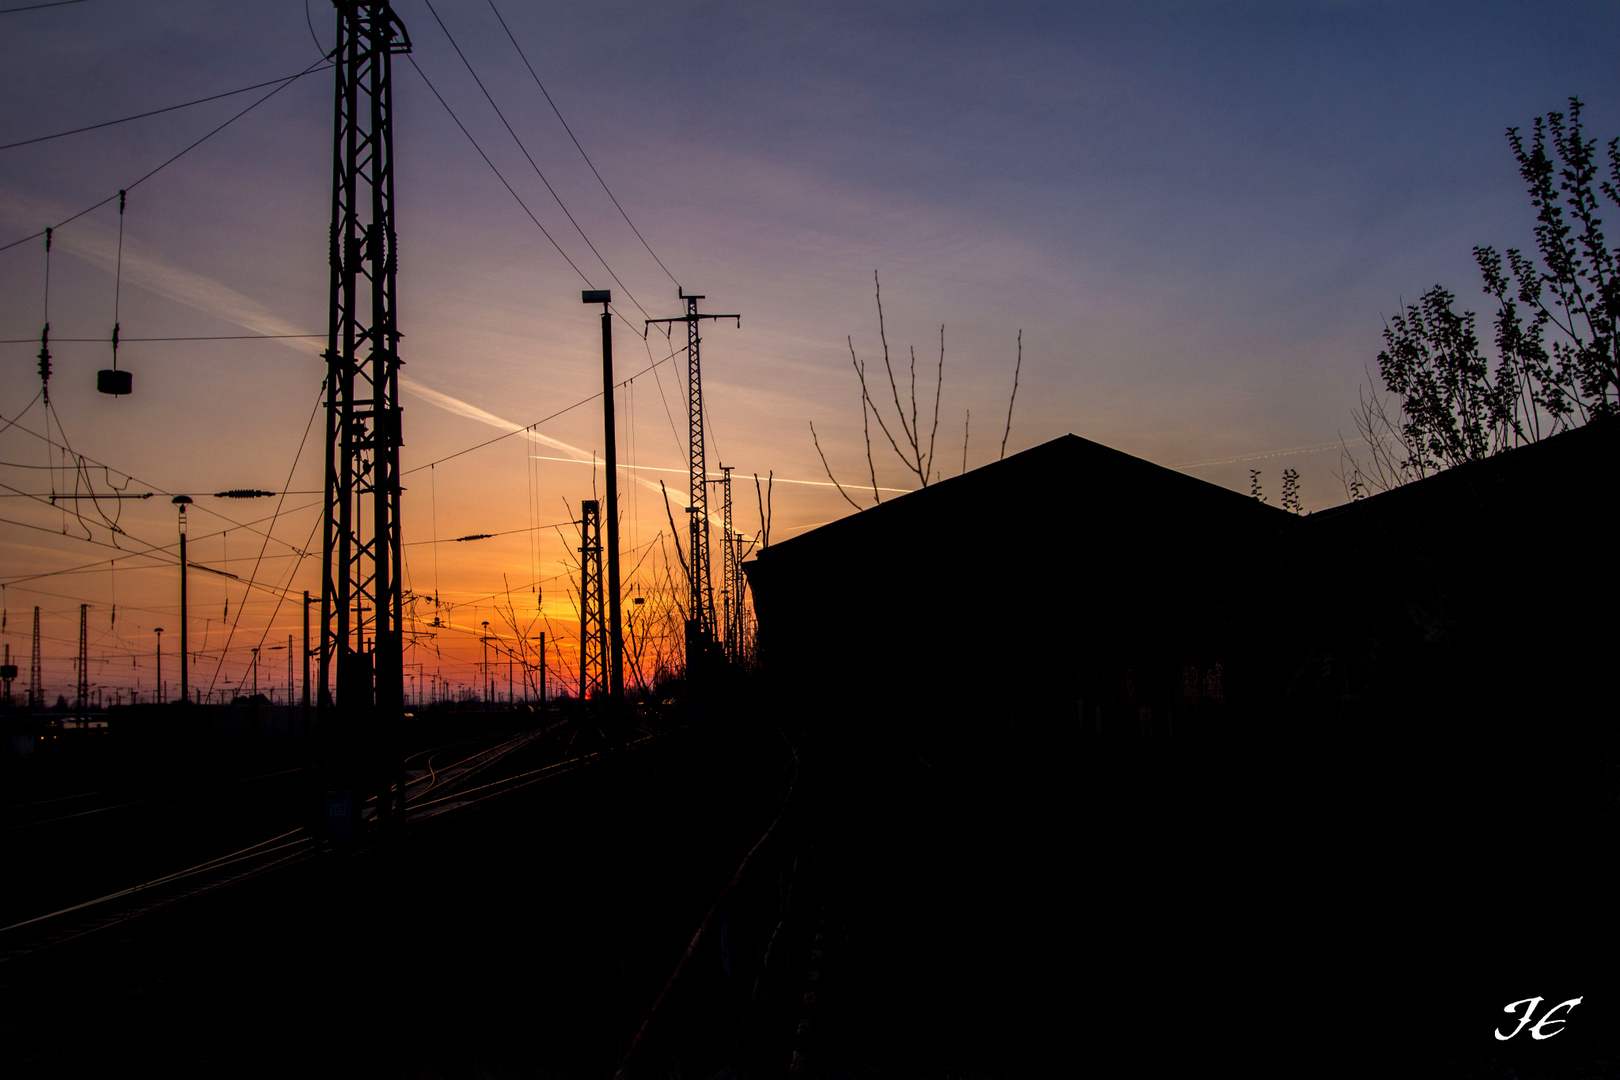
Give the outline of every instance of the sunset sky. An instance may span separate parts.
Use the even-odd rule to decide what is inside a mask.
[[[872,273],[881,274],[888,341],[897,362],[914,346],[926,427],[943,323],[945,348],[935,467],[946,478],[968,469],[999,455],[1021,330],[1023,359],[1007,452],[1071,432],[1242,491],[1255,467],[1275,503],[1284,467],[1301,471],[1307,510],[1342,503],[1338,448],[1388,315],[1439,281],[1485,316],[1472,246],[1531,247],[1532,216],[1503,133],[1580,96],[1590,137],[1620,135],[1619,9],[1610,4],[1216,3],[539,3],[432,0],[436,11],[554,189],[550,194],[474,82],[425,0],[399,0],[415,52],[394,66],[403,375],[406,585],[449,625],[416,640],[410,669],[472,685],[482,621],[511,639],[493,598],[561,646],[550,659],[572,667],[578,619],[566,585],[580,502],[602,488],[598,309],[580,304],[582,287],[614,290],[618,374],[635,375],[673,350],[643,319],[681,314],[676,285],[707,295],[702,310],[743,316],[703,328],[710,465],[734,465],[739,529],[759,528],[752,474],[775,473],[772,538],[781,539],[853,511],[828,484],[810,437],[812,420],[837,478],[871,498],[850,347],[882,371]],[[173,494],[193,494],[191,559],[237,577],[192,573],[194,683],[234,693],[261,645],[260,686],[284,693],[288,635],[302,633],[297,604],[276,595],[318,588],[322,360],[327,313],[332,73],[300,78],[131,191],[123,220],[119,366],[135,373],[131,398],[98,396],[93,372],[110,364],[120,226],[116,200],[58,229],[50,258],[51,415],[44,412],[35,357],[46,308],[43,237],[0,252],[0,567],[8,642],[25,691],[32,607],[42,608],[46,692],[71,696],[79,604],[89,603],[90,681],[105,693],[152,692],[154,627],[164,626],[165,678],[177,693],[178,599]],[[332,45],[334,14],[326,0],[86,0],[0,15],[0,144],[13,144],[295,74]],[[0,151],[0,246],[28,236],[117,193],[270,91],[268,87],[169,113]],[[663,578],[664,480],[684,523],[684,362],[676,356],[618,394],[626,589],[653,593]],[[501,28],[496,8],[634,228],[614,206]],[[885,499],[915,484],[882,442],[873,447]],[[428,87],[426,76],[556,242],[541,233]],[[138,343],[135,337],[321,334],[320,338]],[[116,490],[152,499],[50,504],[50,494]],[[207,494],[232,487],[291,492],[282,500],[224,501]],[[448,456],[543,418],[534,435]],[[1068,549],[1025,553],[1084,571]],[[45,435],[87,460],[67,469]]]

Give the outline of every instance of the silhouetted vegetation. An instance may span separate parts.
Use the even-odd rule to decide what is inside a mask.
[[[1568,115],[1555,111],[1533,120],[1528,144],[1517,126],[1506,134],[1536,212],[1536,253],[1482,246],[1473,249],[1486,293],[1496,301],[1494,362],[1482,351],[1472,311],[1456,312],[1454,294],[1438,284],[1385,324],[1385,348],[1378,356],[1381,390],[1369,379],[1353,418],[1366,456],[1345,451],[1342,478],[1352,499],[1578,426],[1620,408],[1620,289],[1614,257],[1601,230],[1599,194],[1620,207],[1620,138],[1608,142],[1609,179],[1600,181],[1596,139],[1582,138],[1580,100],[1571,97]]]

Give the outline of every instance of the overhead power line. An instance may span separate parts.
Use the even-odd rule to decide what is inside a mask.
[[[497,9],[493,0],[489,0],[491,8],[547,102],[603,188],[628,225],[646,249],[673,283],[680,284],[650,246],[611,191],[546,90],[526,55]]]
[[[39,3],[5,9],[0,9],[0,15],[9,14],[39,9],[70,5],[85,2],[85,0],[51,0],[51,2]]]
[[[211,101],[233,96],[252,90],[279,83],[289,82],[306,73],[302,72],[290,76],[269,80],[227,92],[216,94],[171,106],[69,130],[0,145],[0,150],[35,144],[89,131],[95,130],[186,108]]]
[[[531,220],[568,264],[587,285],[595,287],[586,274],[578,267],[541,223],[478,143],[431,81],[417,64],[412,54],[405,54],[407,59],[462,132]]]
[[[613,280],[646,318],[650,314],[643,308],[601,255],[545,176],[520,138],[512,127],[440,17],[430,0],[423,0],[426,5],[462,62],[530,165],[570,222]]]
[[[155,491],[160,495],[171,496],[177,493],[165,489],[161,486],[122,470],[116,469],[87,455],[74,453],[75,457],[80,464],[109,471],[125,477],[127,483],[138,483]],[[258,535],[266,535],[254,527],[274,518],[275,514],[245,522],[238,521],[205,504],[198,503],[196,509],[224,521],[230,528],[245,529]],[[17,430],[42,441],[53,448],[73,453],[70,448],[13,420],[6,428],[15,426]],[[284,541],[278,541],[300,556],[307,555],[306,551]],[[293,512],[311,508],[321,504],[312,502],[293,508]],[[285,494],[297,494],[288,490]],[[10,487],[1,483],[0,487]]]
[[[435,460],[403,471],[402,475],[409,475],[504,440],[510,437],[528,432],[564,414],[601,397],[603,393],[597,392],[532,423],[486,440]],[[629,377],[616,383],[615,387],[622,387],[683,352],[684,348],[656,361]]]
[[[165,161],[123,188],[96,203],[49,227],[50,231],[55,230],[109,203],[135,188],[197,147],[299,79],[317,70],[331,66],[323,57],[298,74],[283,81],[272,90]],[[35,233],[1,246],[1,252],[45,235],[48,229],[41,229]]]
[[[214,341],[223,340],[296,339],[325,339],[327,334],[248,334],[244,335],[173,336],[159,337],[120,337],[120,343],[143,342]],[[87,338],[74,338],[52,337],[53,343],[102,343],[111,340],[105,337]],[[38,337],[28,339],[0,339],[0,344],[38,344]]]

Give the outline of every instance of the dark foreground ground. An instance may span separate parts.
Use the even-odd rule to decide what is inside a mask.
[[[1467,756],[1354,745],[1218,748],[1078,745],[1073,753],[1038,752],[1011,739],[972,750],[905,746],[844,765],[838,897],[844,917],[832,974],[847,1022],[828,1058],[861,1064],[879,1076],[1145,1076],[1236,1075],[1574,1078],[1620,1076],[1620,938],[1615,908],[1615,844],[1586,763],[1521,745]],[[1496,1040],[1516,1027],[1504,1005],[1542,996],[1536,1015],[1565,999],[1584,998],[1552,1038]]]
[[[900,1077],[1199,1076],[1579,1078],[1620,1076],[1620,950],[1614,902],[1614,837],[1589,780],[1566,754],[1391,755],[1349,745],[1257,749],[1024,744],[1008,734],[971,747],[808,738],[785,822],[727,905],[709,909],[779,810],[790,769],[767,737],[740,753],[717,733],[690,733],[410,838],[401,849],[316,861],[0,966],[0,1077],[145,1076],[191,1077],[610,1077],[700,924],[708,928],[639,1065],[639,1075]],[[1528,997],[1582,1000],[1553,1039],[1494,1039],[1518,1023],[1502,1007]]]
[[[735,769],[676,735],[662,749],[559,778],[491,808],[409,836],[400,848],[321,859],[141,916],[132,921],[0,966],[0,1075],[10,1078],[153,1075],[180,1077],[603,1077],[609,1075],[715,895],[776,809],[772,792],[738,777]]]

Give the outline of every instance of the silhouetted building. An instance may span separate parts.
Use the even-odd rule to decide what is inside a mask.
[[[1435,738],[1452,743],[1514,733],[1541,744],[1607,714],[1612,702],[1602,676],[1614,654],[1616,577],[1606,558],[1613,536],[1611,491],[1620,468],[1620,423],[1595,421],[1577,430],[1451,469],[1385,493],[1313,514],[1303,522],[1292,600],[1278,609],[1296,666],[1288,684],[1293,726],[1365,737]]]
[[[1334,1062],[1363,1061],[1344,1075],[1375,1075],[1381,1060],[1437,1076],[1462,1047],[1494,1047],[1486,1022],[1533,985],[1598,986],[1620,959],[1609,863],[1592,855],[1614,849],[1620,770],[1607,675],[1614,650],[1615,576],[1605,560],[1620,424],[1599,423],[1325,512],[1299,517],[1071,435],[769,547],[748,569],[759,619],[759,653],[778,711],[796,710],[807,734],[800,744],[820,862],[848,906],[849,938],[888,950],[861,971],[868,1011],[896,1030],[895,1001],[951,1019],[917,1040],[931,1048],[973,1031],[1018,1032],[1009,1043],[1132,1063],[1133,1076],[1193,1073],[1234,1045],[1230,1002],[1264,1003],[1267,1034],[1241,1051],[1289,1076]],[[1390,984],[1424,986],[1423,1023],[1347,1027],[1344,1021]],[[1606,1014],[1562,1044],[1595,1059]],[[1553,932],[1519,932],[1527,913],[1556,910]]]
[[[1611,488],[1620,460],[1620,424],[1597,423],[1329,510],[1298,518],[1248,497],[1070,435],[772,545],[747,567],[759,618],[761,660],[781,694],[833,728],[848,722],[920,734],[1016,728],[1163,739],[1334,731],[1387,732],[1398,726],[1497,725],[1544,710],[1588,712],[1599,706],[1598,673],[1615,640],[1611,629],[1587,621],[1612,610],[1616,580],[1603,561]]]
[[[1271,705],[1263,700],[1278,680],[1269,651],[1281,545],[1303,525],[1299,519],[1254,499],[1070,435],[771,546],[747,567],[759,616],[761,662],[780,688],[824,715],[831,702],[845,716],[939,734],[963,727],[1037,728],[1113,735],[1186,736]]]

